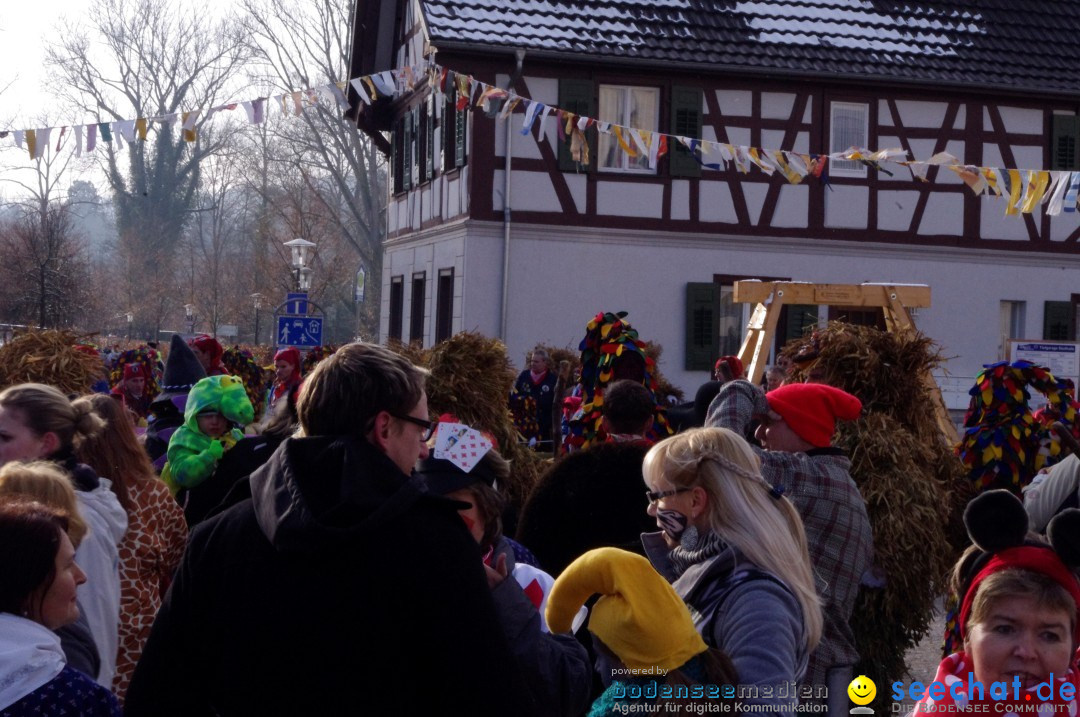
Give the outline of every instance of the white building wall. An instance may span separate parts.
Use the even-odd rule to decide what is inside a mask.
[[[782,239],[761,236],[744,238],[636,232],[568,229],[556,232],[545,226],[511,225],[510,282],[506,344],[515,366],[536,342],[576,348],[588,320],[599,311],[629,311],[628,318],[644,340],[659,342],[664,348],[660,369],[673,383],[691,394],[708,375],[684,370],[684,307],[686,282],[711,282],[714,274],[763,274],[821,283],[898,282],[930,285],[933,306],[917,311],[916,326],[939,344],[944,355],[950,357],[940,378],[954,409],[966,406],[966,389],[983,364],[998,360],[999,301],[1026,301],[1028,337],[1040,337],[1043,301],[1065,300],[1080,282],[1080,258],[996,252]],[[499,336],[502,283],[502,224],[469,223],[464,243],[462,329]],[[407,249],[393,250],[405,260]]]

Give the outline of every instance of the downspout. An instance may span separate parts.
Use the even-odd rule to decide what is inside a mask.
[[[511,204],[510,200],[511,182],[512,138],[513,134],[511,125],[513,113],[508,113],[505,119],[504,198],[503,266],[502,285],[500,308],[500,332],[499,337],[505,344],[507,333],[508,317],[507,312],[509,283],[511,219]],[[515,53],[516,65],[506,89],[510,90],[522,74],[523,63],[526,53],[525,48],[516,48]]]

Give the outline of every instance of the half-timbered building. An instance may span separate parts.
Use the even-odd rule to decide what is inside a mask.
[[[409,95],[363,107],[356,121],[387,152],[392,176],[382,281],[382,335],[430,344],[463,329],[502,337],[517,362],[533,344],[575,345],[595,312],[625,310],[643,338],[664,345],[663,372],[689,391],[705,378],[716,356],[738,350],[749,308],[731,302],[732,282],[749,277],[828,283],[894,282],[930,285],[933,306],[918,310],[916,322],[951,357],[940,381],[953,408],[966,404],[965,390],[982,364],[1002,358],[1008,338],[1074,340],[1080,299],[1080,212],[1006,214],[1004,199],[974,195],[954,172],[931,168],[922,182],[905,167],[883,163],[881,172],[855,161],[831,161],[826,178],[791,184],[778,174],[703,167],[683,146],[674,145],[654,166],[624,150],[613,136],[589,131],[589,162],[576,162],[553,120],[522,135],[522,107],[505,119],[474,106],[459,112],[452,85],[442,92],[422,81]],[[1022,169],[1078,170],[1080,83],[1073,69],[1080,53],[1080,1],[1035,3],[1024,0],[917,0],[890,4],[872,0],[587,0],[359,0],[355,26],[352,77],[415,64],[424,59],[533,100],[606,122],[736,145],[826,154],[851,147],[905,149],[916,160],[947,151],[966,164]],[[782,318],[777,342],[832,317],[877,324],[880,316],[854,307],[791,307]]]

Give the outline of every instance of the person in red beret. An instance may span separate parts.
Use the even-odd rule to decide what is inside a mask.
[[[718,381],[729,381],[737,379],[744,378],[744,367],[742,361],[736,356],[728,355],[719,357],[714,367],[713,378]]]
[[[265,417],[271,416],[279,400],[300,383],[302,376],[302,369],[301,356],[299,350],[293,346],[279,350],[274,356],[275,370],[275,379],[267,394]]]
[[[217,340],[206,334],[201,334],[187,341],[189,346],[206,372],[206,376],[225,375],[229,372],[222,362],[223,348]]]
[[[824,612],[822,641],[811,655],[804,684],[828,685],[830,714],[840,714],[848,708],[846,689],[853,677],[852,670],[859,657],[849,622],[863,575],[870,569],[873,555],[873,539],[865,503],[850,474],[851,462],[841,449],[831,446],[837,420],[856,420],[863,407],[858,398],[838,388],[818,383],[786,384],[766,394],[761,388],[741,379],[725,383],[710,407],[705,426],[729,428],[743,436],[753,420],[761,422],[754,434],[762,447],[754,447],[762,462],[762,474],[769,483],[793,501],[803,520],[811,559],[814,565]]]
[[[146,377],[143,366],[138,363],[130,363],[124,365],[121,381],[112,389],[111,394],[120,400],[127,409],[139,419],[145,419],[148,415],[150,402],[146,390]]]

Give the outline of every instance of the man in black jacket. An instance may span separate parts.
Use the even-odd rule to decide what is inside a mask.
[[[266,465],[250,476],[252,497],[205,521],[192,533],[186,555],[156,620],[127,695],[127,715],[424,714],[511,715],[532,712],[497,619],[477,547],[457,513],[457,503],[427,494],[411,472],[418,458],[427,457],[431,427],[423,385],[426,372],[383,347],[352,343],[321,362],[304,384],[297,405],[303,437],[285,440]]]

